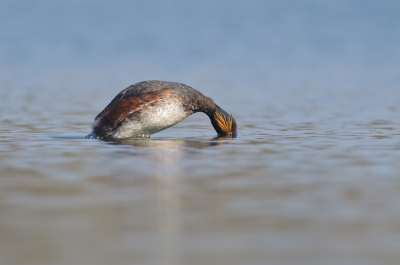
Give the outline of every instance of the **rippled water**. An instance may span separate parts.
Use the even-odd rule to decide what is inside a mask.
[[[337,17],[369,29],[375,36],[395,30],[399,23],[383,8],[371,12],[371,2],[352,20],[341,12],[357,5],[341,3],[310,9],[306,2],[296,7],[260,2],[254,7],[234,5],[225,13],[223,5],[205,2],[205,6],[183,2],[159,3],[155,11],[145,4],[123,4],[115,9],[103,3],[90,12],[90,1],[57,5],[39,4],[22,8],[9,2],[7,11],[22,19],[31,13],[56,19],[53,26],[39,32],[31,49],[12,37],[15,32],[31,32],[29,27],[43,27],[39,18],[21,28],[7,31],[9,43],[0,44],[12,54],[1,54],[7,62],[1,64],[0,105],[0,264],[398,264],[400,260],[400,96],[398,88],[398,68],[394,63],[398,39],[383,38],[392,58],[372,52],[384,34],[375,42],[362,44],[356,56],[342,44],[363,43],[368,34],[351,37],[352,26],[337,36],[339,51],[315,40],[329,24],[334,35]],[[235,116],[239,131],[238,138],[217,138],[205,114],[196,114],[175,126],[145,139],[110,142],[84,139],[94,118],[120,90],[137,81],[156,78],[187,83],[211,97],[222,107]],[[143,18],[142,9],[156,15],[157,19],[136,29],[120,28],[122,18],[114,14],[130,9],[138,18],[125,18],[127,23]],[[121,32],[105,38],[92,23],[93,19]],[[145,36],[134,53],[119,36]],[[180,52],[178,47],[170,48],[167,43],[176,44],[183,40],[182,54],[171,66],[168,52]],[[115,48],[110,65],[95,57],[106,51],[105,47]],[[295,34],[297,29],[306,34],[309,27],[319,29],[304,39]],[[167,47],[166,56],[158,46],[147,47],[158,39]],[[331,22],[319,23],[321,8],[326,11]],[[64,24],[64,17],[84,22],[83,26]],[[263,55],[264,45],[277,48],[275,55]],[[274,37],[260,36],[260,26],[268,29]],[[321,59],[303,59],[304,51]],[[140,64],[123,60],[125,52],[130,59],[137,58]],[[209,12],[209,21],[203,26],[202,14]],[[300,24],[278,17],[297,17]],[[363,23],[368,14],[375,28]],[[183,36],[178,26],[187,19]],[[263,20],[264,11],[277,16]],[[230,49],[208,52],[213,48],[219,50],[221,43]],[[30,35],[17,35],[22,40],[28,41]],[[172,36],[160,35],[165,27]],[[19,48],[27,57],[14,55]],[[235,34],[247,38],[238,43]],[[279,41],[290,43],[279,49]],[[298,57],[285,56],[285,50]],[[203,30],[191,33],[190,27]],[[181,39],[189,34],[194,40]]]

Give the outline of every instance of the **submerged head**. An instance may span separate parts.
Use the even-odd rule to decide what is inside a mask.
[[[218,135],[227,135],[231,136],[235,134],[237,131],[237,127],[236,122],[232,115],[229,114],[223,110],[222,110],[218,105],[216,110],[213,114],[211,118],[211,122]]]

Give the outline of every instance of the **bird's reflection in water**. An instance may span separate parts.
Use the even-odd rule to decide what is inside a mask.
[[[183,237],[182,233],[183,203],[182,179],[187,177],[188,173],[188,169],[184,167],[184,161],[192,154],[195,156],[199,154],[198,150],[209,147],[221,146],[231,143],[232,137],[225,137],[203,138],[157,138],[135,139],[121,139],[108,142],[110,145],[125,146],[129,148],[118,148],[118,154],[127,157],[131,155],[150,157],[154,163],[151,171],[154,172],[150,178],[154,180],[153,184],[155,189],[154,204],[150,207],[155,210],[157,227],[156,232],[159,244],[155,248],[155,255],[160,262],[164,264],[178,264],[181,255],[179,244]]]
[[[230,139],[236,138],[236,134],[232,136],[218,136],[210,139],[208,138],[148,138],[126,139],[106,140],[109,144],[118,145],[130,145],[134,147],[146,147],[158,149],[162,150],[169,149],[173,147],[184,147],[195,148],[199,149],[214,146],[218,146],[228,144],[230,143]]]
[[[139,185],[149,193],[152,199],[148,200],[145,207],[152,210],[156,229],[151,231],[156,235],[157,241],[154,247],[154,255],[158,260],[160,264],[178,264],[181,256],[180,245],[183,237],[182,228],[182,219],[185,214],[183,193],[185,188],[182,184],[193,172],[191,161],[196,160],[200,157],[204,157],[207,153],[207,148],[227,145],[232,143],[233,138],[236,138],[236,134],[228,136],[219,136],[211,138],[201,137],[161,138],[122,139],[114,140],[95,140],[115,147],[106,153],[116,166],[113,170],[114,174],[110,179],[109,183],[113,183],[117,188],[121,185],[130,186],[132,179],[136,179],[135,185]],[[61,136],[48,136],[54,139],[81,139],[85,137],[72,135],[65,135]]]

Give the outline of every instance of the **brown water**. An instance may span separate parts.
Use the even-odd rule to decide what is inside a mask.
[[[217,139],[207,117],[201,114],[194,115],[176,126],[147,139],[116,142],[83,139],[94,117],[120,89],[99,90],[93,87],[80,88],[70,87],[52,92],[45,86],[2,89],[0,164],[0,259],[2,264],[397,264],[400,260],[400,163],[399,108],[388,99],[388,104],[371,104],[359,96],[349,101],[341,94],[330,94],[325,91],[289,91],[297,100],[261,87],[251,94],[236,92],[228,98],[223,97],[224,87],[211,91],[203,84],[205,92],[234,114],[238,123],[239,135],[234,139]],[[271,100],[262,104],[257,98],[267,92]],[[367,96],[379,101],[378,94]]]

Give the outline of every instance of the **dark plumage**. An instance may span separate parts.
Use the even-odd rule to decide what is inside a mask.
[[[219,135],[231,135],[236,132],[236,123],[234,118],[215,104],[211,98],[205,96],[194,88],[180,83],[161,81],[143,81],[130,86],[119,93],[96,117],[93,126],[93,131],[86,138],[114,139],[125,138],[143,138],[172,126],[181,121],[190,115],[197,112],[203,112],[208,115],[214,128]]]

